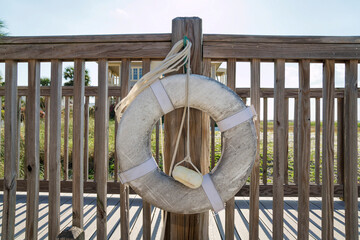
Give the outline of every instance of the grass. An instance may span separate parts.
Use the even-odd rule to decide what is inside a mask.
[[[114,179],[115,145],[115,120],[110,119],[109,124],[109,149],[108,153],[109,165],[109,179]],[[273,122],[269,120],[268,124],[267,167],[267,182],[272,184],[273,162]],[[94,174],[94,119],[93,112],[91,112],[89,120],[89,134],[88,143],[89,153],[89,178],[93,180]],[[293,127],[293,122],[289,121],[288,150],[288,179],[289,183],[294,183],[294,174]],[[19,172],[18,179],[23,179],[25,176],[25,125],[23,121],[21,124],[20,139]],[[311,145],[310,168],[310,182],[315,184],[315,123],[311,122]],[[45,124],[44,119],[40,119],[40,179],[43,179],[44,165],[44,134]],[[3,178],[4,174],[4,132],[2,127],[1,135],[0,162],[0,178]],[[215,140],[215,163],[217,163],[221,156],[221,135],[219,131],[216,131]],[[61,174],[63,179],[64,145],[64,118],[62,118],[61,145],[61,163],[62,169]],[[262,145],[263,134],[262,129],[263,125],[261,122],[260,151],[260,178],[262,183],[263,174],[264,174],[262,167],[263,155],[263,143]],[[334,177],[336,184],[337,164],[337,144],[336,123],[335,123],[334,154]],[[69,137],[69,177],[71,180],[72,174],[72,137]],[[155,156],[155,128],[152,135],[152,151]],[[69,136],[72,136],[72,113],[70,113],[69,126]],[[162,165],[162,154],[160,154],[160,168]],[[320,181],[321,179],[321,162],[320,164]],[[358,176],[358,182],[360,182],[360,178]],[[359,163],[359,169],[360,170],[360,160]],[[360,128],[360,123],[358,125]]]

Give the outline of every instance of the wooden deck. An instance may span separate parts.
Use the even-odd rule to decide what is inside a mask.
[[[235,239],[248,239],[249,219],[249,197],[236,197],[235,222]],[[297,233],[297,198],[291,197],[286,197],[284,207],[284,239],[296,239]],[[96,239],[96,194],[84,194],[84,226],[86,239]],[[119,195],[108,195],[108,239],[120,239],[120,203]],[[130,195],[130,235],[131,239],[142,239],[142,199],[137,195]],[[272,199],[262,197],[260,200],[260,239],[272,239]],[[25,239],[26,209],[26,194],[20,191],[17,195],[15,227],[15,239]],[[321,198],[311,198],[310,205],[310,230],[309,234],[311,239],[321,239]],[[334,237],[337,239],[345,239],[345,203],[337,198],[334,201]],[[39,204],[39,239],[48,239],[48,193],[40,193]],[[224,239],[225,212],[223,211],[216,215],[210,214],[210,218],[209,235],[210,239]],[[61,194],[61,206],[60,210],[61,218],[61,230],[71,225],[72,221],[72,203],[71,194]],[[160,239],[160,234],[162,226],[161,215],[161,211],[157,208],[152,208],[152,239]],[[0,191],[0,218],[2,218],[3,198],[3,193]],[[358,207],[360,214],[360,203]]]

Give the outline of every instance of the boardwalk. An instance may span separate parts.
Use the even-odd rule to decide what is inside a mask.
[[[249,205],[249,198],[245,197],[236,197],[235,222],[235,239],[248,239]],[[86,239],[96,239],[96,195],[92,194],[84,194],[84,224]],[[286,198],[284,206],[284,239],[296,239],[297,233],[297,198]],[[120,222],[119,195],[108,195],[108,239],[120,239]],[[130,195],[130,223],[131,239],[142,239],[142,201],[140,197],[136,195]],[[261,239],[271,239],[272,233],[272,202],[271,198],[260,198],[260,235]],[[321,198],[311,198],[310,205],[310,239],[321,239]],[[17,195],[15,235],[17,239],[25,239],[26,193],[19,192]],[[335,208],[334,217],[334,237],[337,239],[345,239],[345,233],[344,217],[345,215],[344,202],[336,198],[334,204]],[[47,239],[48,223],[48,193],[40,193],[39,206],[39,239]],[[222,212],[217,215],[210,214],[210,219],[209,233],[210,239],[224,239],[225,213]],[[72,219],[72,215],[71,194],[61,194],[61,230],[71,225]],[[161,216],[161,212],[158,208],[153,208],[152,213],[152,239],[160,239],[160,234],[162,226]],[[2,218],[3,199],[3,195],[0,191],[0,213]]]

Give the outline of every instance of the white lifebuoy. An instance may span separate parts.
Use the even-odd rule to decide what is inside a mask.
[[[214,208],[214,204],[209,199],[205,188],[191,189],[176,181],[158,169],[152,160],[151,145],[151,136],[154,125],[162,116],[171,110],[185,107],[185,87],[186,75],[180,74],[162,78],[157,84],[161,83],[160,92],[164,90],[169,98],[161,100],[159,96],[154,95],[154,88],[148,88],[139,94],[126,110],[122,117],[118,127],[116,148],[117,156],[120,161],[120,170],[123,174],[123,179],[145,200],[155,206],[170,212],[186,214],[199,213]],[[189,81],[189,104],[191,108],[196,108],[209,114],[218,124],[219,128],[224,132],[224,142],[223,151],[220,161],[212,172],[206,175],[206,179],[210,177],[223,203],[227,201],[237,193],[246,181],[251,171],[256,155],[256,131],[251,117],[240,119],[244,116],[238,114],[247,109],[240,98],[226,86],[212,79],[203,76],[191,74]],[[138,178],[132,180],[130,170],[138,173],[145,170]],[[235,124],[240,121],[244,121],[240,124]]]

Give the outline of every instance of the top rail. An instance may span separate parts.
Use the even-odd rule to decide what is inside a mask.
[[[81,59],[88,60],[96,60],[103,58],[114,60],[121,60],[122,58],[139,59],[143,58],[158,59],[164,58],[170,49],[171,43],[171,34],[127,34],[125,35],[98,35],[76,36],[48,36],[26,37],[4,37],[0,38],[0,61],[11,60],[23,61],[34,59],[42,61],[46,61],[54,59],[67,60]],[[336,36],[269,36],[237,35],[203,34],[203,58],[221,59],[234,58],[237,60],[247,60],[255,58],[265,60],[283,59],[288,60],[309,59],[315,61],[329,59],[340,61],[354,59],[360,59],[360,36],[348,36],[344,37]]]

